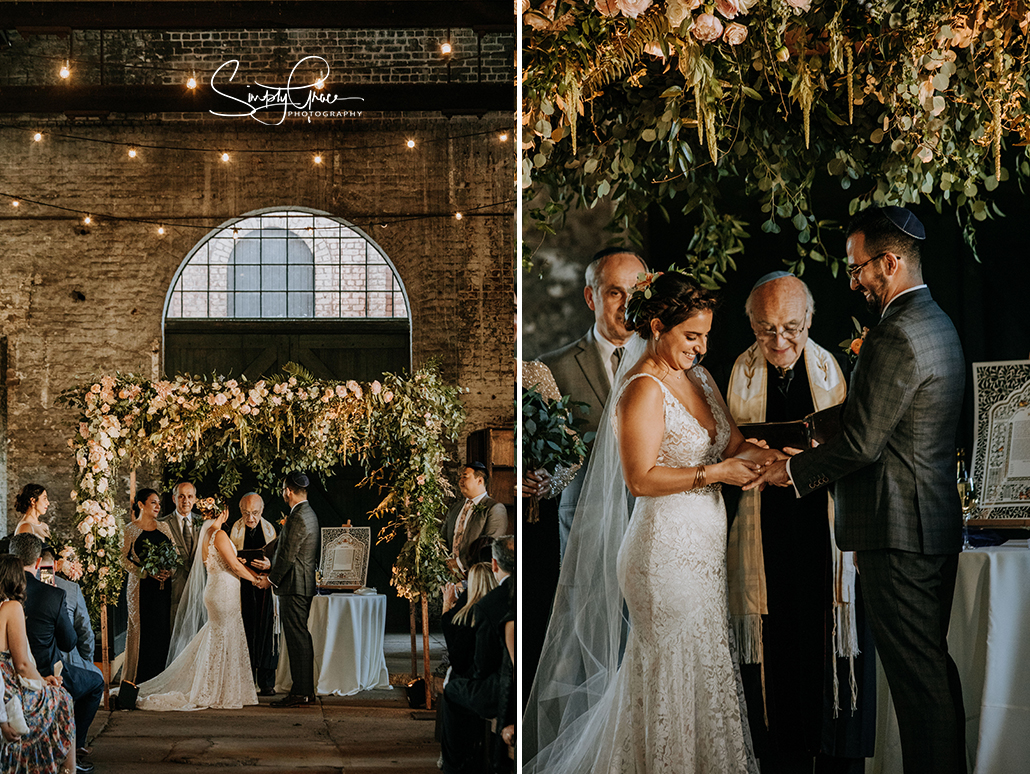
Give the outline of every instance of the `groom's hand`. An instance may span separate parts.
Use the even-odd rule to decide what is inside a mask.
[[[743,491],[748,491],[757,488],[761,491],[768,484],[785,487],[791,484],[790,479],[787,473],[786,466],[787,460],[785,458],[774,462],[767,467],[759,476],[742,487]]]

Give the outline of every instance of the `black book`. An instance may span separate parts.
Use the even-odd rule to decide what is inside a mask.
[[[840,430],[840,420],[843,404],[837,405],[808,415],[803,419],[785,422],[749,423],[740,424],[739,428],[745,439],[753,438],[765,441],[771,449],[795,448],[804,450],[811,447],[813,441],[820,445],[834,437]]]
[[[276,550],[278,538],[277,536],[263,547],[254,549],[244,549],[238,550],[237,555],[239,559],[248,565],[253,561],[265,558],[272,559]]]

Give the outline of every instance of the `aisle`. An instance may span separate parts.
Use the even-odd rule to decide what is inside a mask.
[[[181,774],[198,771],[214,771],[243,766],[255,767],[262,772],[300,772],[304,774],[373,774],[386,771],[401,771],[416,774],[438,774],[439,744],[434,740],[435,712],[410,710],[402,687],[364,692],[352,697],[321,696],[318,707],[289,710],[267,707],[274,698],[261,698],[262,705],[242,709],[165,713],[133,711],[99,712],[91,733],[92,758],[98,774]],[[384,649],[392,684],[403,681],[411,667],[408,635],[386,634]],[[431,662],[435,668],[443,654],[442,636],[431,635]]]

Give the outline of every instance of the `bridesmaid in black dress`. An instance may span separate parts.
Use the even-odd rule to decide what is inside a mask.
[[[137,570],[138,584],[138,635],[135,639],[138,649],[134,683],[139,684],[154,677],[165,669],[171,636],[171,571],[164,571],[153,576]],[[133,541],[127,559],[138,568],[142,558],[154,547],[162,543],[173,543],[167,526],[157,520],[161,507],[159,494],[151,489],[144,489],[137,494],[133,504],[134,513],[133,534],[127,530],[125,539]]]

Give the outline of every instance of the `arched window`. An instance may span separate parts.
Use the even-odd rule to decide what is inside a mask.
[[[403,288],[391,265],[376,245],[346,223],[318,214],[291,210],[267,212],[250,216],[222,227],[194,249],[181,270],[168,297],[166,318],[221,319],[406,319],[408,315]]]

